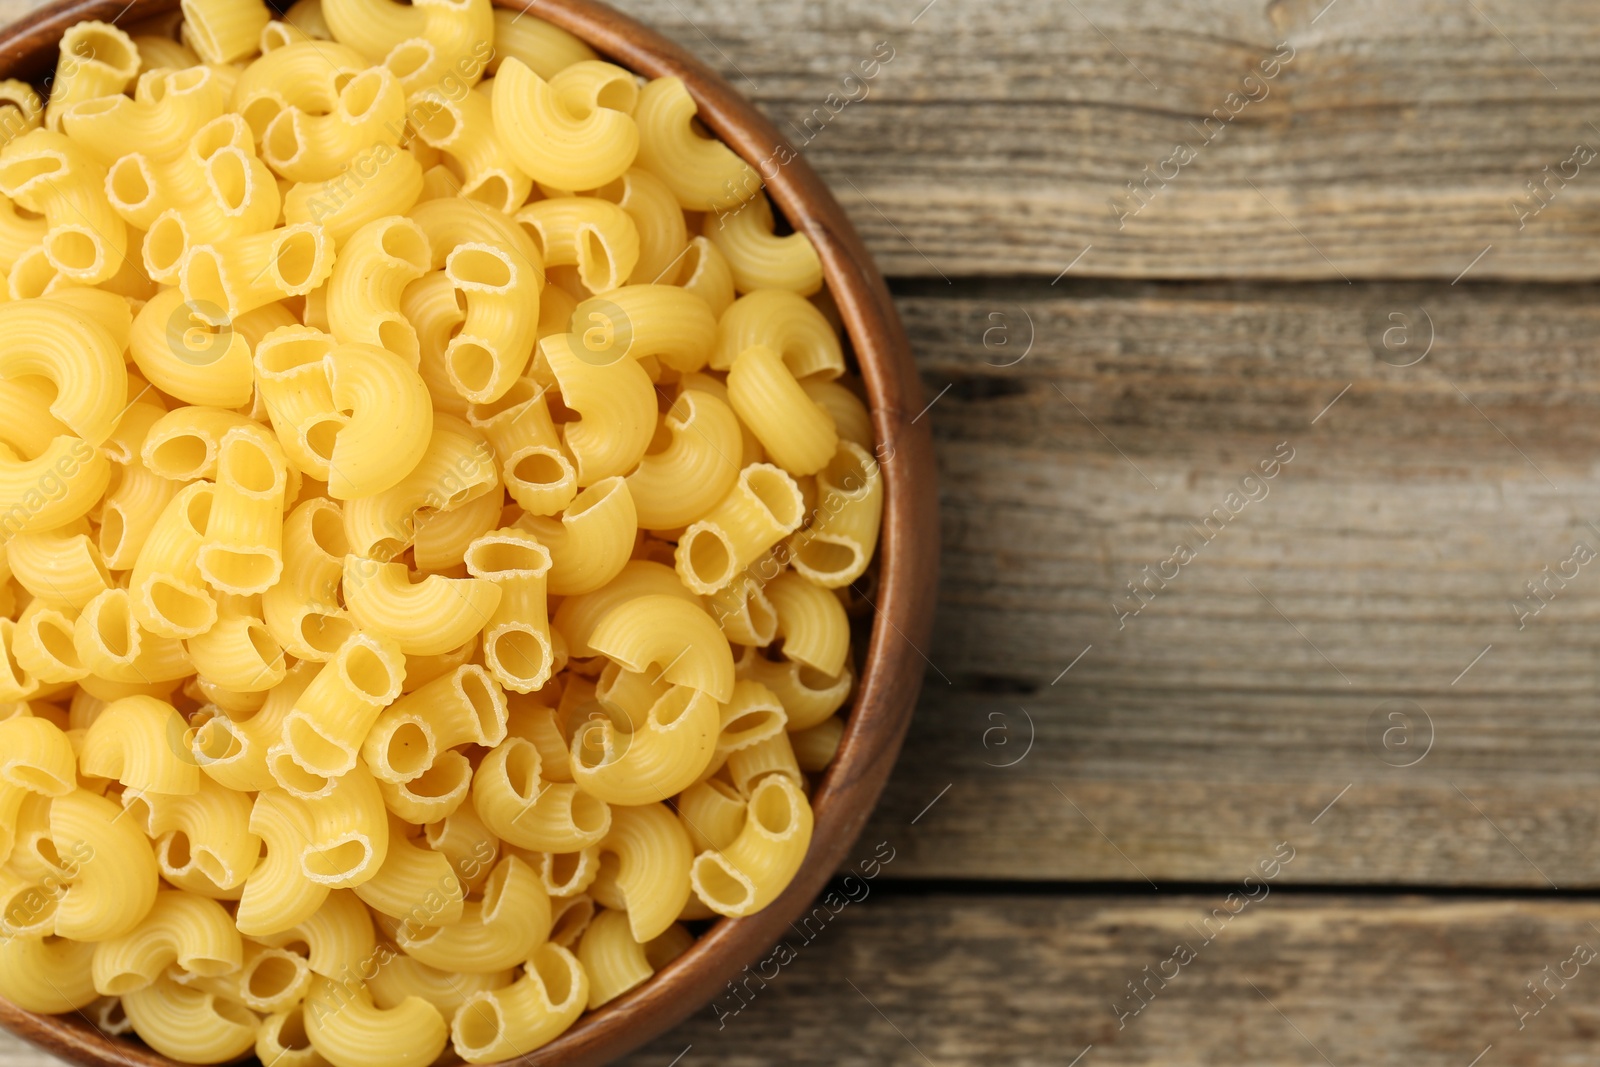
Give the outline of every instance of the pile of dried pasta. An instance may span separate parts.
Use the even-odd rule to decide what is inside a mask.
[[[801,867],[812,835],[811,780],[834,757],[853,680],[847,603],[878,542],[883,490],[867,410],[850,384],[817,253],[803,235],[779,233],[758,173],[702,131],[680,80],[640,80],[551,25],[474,0],[302,0],[280,22],[257,0],[188,0],[170,17],[128,27],[86,21],[67,30],[45,100],[21,82],[0,82],[0,521],[0,995],[33,1012],[78,1012],[182,1062],[218,1063],[254,1053],[274,1067],[420,1067],[453,1050],[475,1064],[525,1054],[658,971],[695,940],[685,923],[754,913],[776,899]]]

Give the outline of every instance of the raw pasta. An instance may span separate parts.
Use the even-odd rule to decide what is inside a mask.
[[[259,0],[182,0],[181,13],[127,29],[90,21],[68,30],[47,100],[19,81],[0,82],[0,935],[0,995],[31,1012],[81,1012],[177,1061],[214,1064],[249,1054],[290,1067],[424,1067],[450,1053],[479,1064],[526,1054],[670,965],[712,918],[752,915],[782,893],[805,861],[814,825],[809,795],[846,736],[845,704],[855,680],[847,590],[874,557],[884,498],[869,414],[822,309],[821,261],[804,234],[783,234],[750,166],[702,132],[679,79],[638,79],[554,26],[473,0],[301,0],[280,20]]]

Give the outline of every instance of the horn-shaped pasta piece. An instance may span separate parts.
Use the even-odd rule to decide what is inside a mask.
[[[302,851],[302,866],[308,878],[332,888],[351,888],[376,876],[384,861],[389,845],[388,815],[376,782],[364,766],[359,765],[336,780],[329,795],[312,804],[313,835]]]
[[[95,679],[105,682],[150,685],[167,680],[179,679],[195,672],[180,640],[156,636],[137,623],[133,601],[126,589],[112,588],[98,595],[88,603],[74,624],[74,647],[82,663],[92,672],[82,683]]]
[[[244,334],[229,326],[219,330],[189,309],[179,288],[164,289],[146,303],[134,320],[129,350],[135,366],[153,385],[189,404],[235,409],[249,403],[254,393],[251,350]]]
[[[398,699],[383,710],[362,747],[365,760],[379,780],[397,783],[415,780],[433,766],[439,753],[470,743],[493,749],[507,737],[507,704],[498,684],[485,668],[468,663]]]
[[[712,910],[724,916],[737,917],[750,914],[768,905],[786,888],[803,861],[809,847],[814,818],[803,792],[788,776],[771,773],[759,780],[749,798],[745,825],[737,838],[723,849],[703,852],[695,859],[689,876],[696,895]]]
[[[741,435],[739,421],[728,404],[708,393],[688,388],[681,393],[668,411],[662,414],[656,441],[666,438],[665,447],[645,453],[636,469],[625,477],[643,529],[656,530],[681,529],[708,512],[727,494],[740,474]]]
[[[383,708],[399,696],[404,675],[404,658],[396,642],[382,634],[358,632],[348,639],[331,661],[324,664],[298,699],[284,721],[282,746],[295,764],[312,774],[330,777],[345,775],[357,768],[361,745]],[[274,774],[282,773],[283,765],[274,764]],[[290,781],[280,782],[288,788]]]
[[[483,433],[493,448],[506,489],[519,506],[532,515],[552,516],[567,507],[578,493],[577,471],[563,446],[550,412],[547,396],[554,388],[525,375],[493,403],[468,405],[467,418],[473,427]]]
[[[402,311],[402,296],[407,285],[426,274],[432,261],[428,237],[414,221],[403,216],[389,216],[367,224],[349,238],[337,259],[328,286],[328,317],[331,331],[340,342],[380,347],[404,359],[413,368],[419,367],[420,353],[417,331]]]
[[[486,625],[502,600],[502,589],[496,583],[476,577],[452,578],[432,573],[414,584],[404,563],[382,563],[351,554],[346,557],[343,584],[345,600],[357,626],[393,640],[402,652],[420,655],[436,655],[458,647]]]
[[[172,704],[150,696],[130,696],[111,702],[88,729],[82,741],[80,760],[83,774],[120,781],[123,786],[138,793],[151,792],[180,796],[194,794],[199,790],[199,772],[187,749],[187,724]]]
[[[559,519],[525,515],[516,521],[518,526],[532,533],[548,550],[552,561],[547,591],[563,597],[598,590],[617,576],[628,562],[637,533],[636,512],[625,481],[618,476],[601,480],[580,493]]]
[[[502,144],[494,125],[490,89],[483,86],[468,92],[449,93],[438,87],[426,88],[412,98],[413,112],[420,115],[418,135],[424,143],[445,154],[451,162],[454,174],[460,178],[460,187],[454,194],[487,204],[508,214],[514,213],[528,198],[533,183]]]
[[[226,1062],[242,1056],[254,1046],[259,1025],[258,1017],[242,1005],[202,989],[184,986],[163,977],[150,987],[125,995],[121,1003],[134,1032],[155,1051],[181,1061],[200,1063]]]
[[[354,632],[354,626],[338,599],[344,558],[348,551],[340,503],[323,498],[312,498],[294,508],[283,526],[284,568],[281,580],[263,595],[264,623],[275,640],[290,654],[300,659],[323,661],[331,659]]]
[[[589,989],[588,974],[569,950],[553,943],[539,946],[527,961],[525,976],[509,987],[477,993],[467,999],[455,1015],[452,1033],[455,1052],[469,1063],[491,1063],[523,1055],[548,1043],[570,1026],[587,1005]]]
[[[756,649],[746,649],[736,664],[738,678],[752,680],[771,690],[780,700],[788,719],[787,729],[791,731],[806,730],[826,720],[841,708],[851,692],[854,679],[848,657],[841,672],[835,676],[824,675],[800,663],[787,660],[772,661]]]
[[[553,372],[564,406],[579,415],[579,421],[563,424],[563,442],[575,461],[578,485],[591,486],[634,469],[646,452],[655,432],[658,413],[655,390],[647,374],[636,361],[591,362],[578,335],[562,334],[546,338],[539,343],[540,356]]]
[[[809,397],[776,350],[758,344],[742,351],[727,374],[729,402],[742,421],[754,433],[773,462],[796,477],[814,474],[828,464],[838,448],[839,438],[831,415]]]
[[[50,301],[0,304],[0,334],[7,342],[0,350],[0,379],[11,380],[34,375],[49,380],[55,392],[48,405],[49,413],[77,437],[95,447],[109,439],[127,405],[127,381],[121,347],[111,331],[81,311],[60,302]],[[0,185],[4,184],[5,153],[0,152]],[[87,456],[78,458],[79,464],[88,466]]]
[[[208,536],[216,493],[214,484],[198,480],[183,488],[165,507],[132,569],[128,590],[135,618],[141,627],[160,637],[187,638],[207,632],[217,619],[216,600],[200,569],[200,554]]]
[[[543,687],[555,670],[555,655],[550,632],[546,591],[551,564],[551,553],[531,534],[516,528],[503,528],[476,539],[468,549],[463,559],[470,575],[493,582],[503,595],[483,626],[485,663],[498,683],[518,693],[528,693]]]
[[[500,971],[526,961],[535,948],[547,939],[550,930],[551,904],[535,870],[515,856],[506,856],[497,863],[484,885],[481,900],[466,902],[460,921],[449,926],[403,921],[393,925],[392,938],[408,955],[424,964],[453,972],[476,973]]]
[[[515,217],[536,239],[547,267],[576,266],[583,285],[594,293],[609,293],[626,283],[637,265],[640,251],[639,230],[632,217],[622,208],[605,199],[589,196],[554,198],[538,201],[514,213]]]
[[[695,607],[704,607],[701,598],[687,589],[672,568],[657,562],[633,559],[627,562],[613,579],[598,589],[584,594],[565,597],[557,610],[552,625],[564,635],[572,657],[585,659],[601,654],[589,644],[594,629],[611,610],[630,600],[647,595],[667,595],[676,597]]]
[[[179,70],[149,70],[139,77],[134,95],[108,95],[72,104],[61,111],[62,130],[97,159],[102,166],[109,166],[134,149],[156,160],[167,160],[184,152],[199,129],[222,114],[228,94],[217,72],[203,65]]]
[[[84,21],[69,27],[61,37],[56,75],[50,89],[46,118],[47,125],[53,130],[59,128],[62,114],[68,106],[79,101],[122,93],[138,74],[140,63],[139,51],[129,36],[114,24],[97,21]]]
[[[578,726],[572,742],[571,765],[575,782],[585,791],[613,805],[645,805],[672,798],[699,778],[717,748],[720,716],[718,702],[703,691],[675,685],[654,701],[643,714],[614,713],[589,719]]]
[[[29,716],[0,721],[0,783],[41,795],[55,797],[67,795],[77,789],[77,758],[67,734],[47,720]]]
[[[266,851],[246,881],[235,920],[240,931],[250,937],[261,938],[291,930],[310,919],[328,899],[330,888],[306,877],[299,857],[314,830],[310,812],[302,802],[282,791],[266,789],[257,794],[248,826],[264,842]]]
[[[702,233],[726,256],[737,289],[742,293],[768,289],[786,290],[808,297],[821,289],[823,280],[822,264],[815,248],[804,234],[796,232],[781,236],[776,236],[773,210],[765,194],[757,194],[733,210],[705,220]]]
[[[693,936],[682,926],[674,924],[658,937],[642,945],[633,938],[627,913],[612,909],[603,909],[583,928],[577,951],[578,959],[589,979],[589,1009],[594,1010],[642,984],[693,943]]]
[[[81,941],[98,942],[122,936],[135,928],[153,906],[160,878],[151,845],[133,820],[121,818],[124,812],[111,801],[82,789],[49,801],[49,835],[58,855],[83,857],[78,873],[55,906],[55,935]]]
[[[280,228],[191,246],[181,262],[178,285],[198,316],[219,326],[261,306],[292,296],[303,295],[323,283],[331,273],[335,259],[333,238],[314,220],[297,219]]]
[[[599,876],[587,891],[598,901],[626,912],[633,940],[643,944],[666,932],[690,899],[689,871],[693,856],[690,839],[676,814],[659,802],[638,806],[616,807],[611,830],[599,847],[602,857],[608,853],[616,859],[614,864],[602,862]]]
[[[242,939],[228,912],[214,900],[181,891],[160,891],[150,911],[135,929],[120,937],[103,941],[96,950],[93,966],[95,988],[104,996],[122,996],[152,985],[172,966],[187,974],[202,977],[216,977],[235,971],[242,965]]]
[[[544,281],[539,258],[528,261],[492,244],[474,242],[458,244],[448,255],[443,269],[454,287],[463,295],[467,315],[460,331],[448,344],[443,357],[449,380],[458,394],[474,403],[490,403],[504,394],[524,371],[533,353],[538,319],[536,314]]]
[[[589,638],[589,646],[631,671],[642,674],[658,664],[662,678],[675,685],[703,691],[723,703],[732,698],[735,678],[732,651],[726,638],[705,610],[674,595],[651,594],[635,597],[616,606],[597,623]]]
[[[554,783],[541,780],[539,751],[530,741],[513,736],[483,759],[473,780],[473,805],[480,819],[496,836],[519,847],[536,851],[571,852],[599,843],[611,827],[611,812],[608,804],[568,783]]]
[[[186,40],[205,62],[212,64],[228,64],[248,57],[256,51],[261,32],[271,19],[271,12],[263,2],[226,3],[221,0],[183,0],[181,5]]]
[[[174,834],[181,838],[181,852],[208,882],[222,891],[241,888],[260,860],[261,838],[250,829],[252,803],[249,795],[226,788],[202,775],[198,792],[182,797],[149,792],[137,797],[137,806],[145,811],[145,830],[150,836],[167,839],[169,857]]]
[[[423,453],[413,470],[394,486],[382,492],[346,502],[343,511],[349,552],[374,560],[392,559],[406,549],[416,536],[418,514],[424,510],[451,511],[500,487],[492,449],[478,432],[456,416],[435,413],[432,436],[422,440]]]
[[[880,531],[884,501],[884,485],[879,465],[868,450],[844,440],[830,463],[817,475],[818,503],[807,526],[793,535],[788,542],[794,570],[824,588],[837,589],[849,585],[863,574],[871,560]]]
[[[761,182],[754,169],[727,146],[695,130],[697,108],[680,77],[667,77],[652,80],[640,90],[634,114],[639,130],[638,164],[662,180],[672,191],[683,208],[690,211],[725,211],[759,193]]]
[[[804,517],[804,504],[799,487],[790,475],[775,465],[759,463],[743,468],[732,488],[717,505],[683,532],[675,553],[675,569],[685,585],[696,593],[711,594],[725,587],[780,540],[800,527]]]
[[[320,228],[326,235],[330,245],[339,246],[365,225],[382,217],[404,212],[416,204],[423,191],[423,174],[421,166],[412,152],[379,141],[356,156],[342,174],[321,182],[302,182],[293,186],[284,197],[284,221],[290,225],[302,224]]]
[[[677,286],[665,284],[631,284],[579,302],[571,316],[571,332],[582,340],[578,353],[594,364],[605,364],[625,358],[638,362],[654,357],[672,370],[689,373],[703,369],[716,342],[718,321],[707,303],[699,295]]]
[[[724,312],[719,320],[717,342],[710,359],[711,369],[728,371],[745,350],[760,345],[778,352],[794,377],[801,382],[810,379],[831,380],[839,377],[845,369],[842,348],[834,328],[816,306],[797,294],[786,290],[769,289],[750,293],[739,298]]]
[[[0,939],[0,996],[25,1012],[60,1013],[83,1009],[99,997],[92,980],[91,963],[97,945],[58,937],[12,935]]]
[[[772,579],[765,588],[776,612],[777,635],[784,639],[783,652],[785,657],[826,676],[837,676],[842,672],[849,654],[849,620],[837,595],[793,572],[785,572]]]
[[[209,585],[221,592],[244,596],[262,593],[277,583],[282,571],[282,534],[288,463],[275,436],[256,422],[229,430],[220,443],[211,517],[198,556],[198,569]]]
[[[324,182],[335,177],[363,152],[379,144],[398,145],[404,130],[406,98],[398,80],[384,67],[369,67],[352,77],[346,72],[327,65],[302,82],[285,84],[279,89],[290,94],[286,104],[268,123],[261,137],[261,157],[277,174],[292,182]]]
[[[506,150],[522,171],[541,183],[572,190],[597,188],[622,176],[633,163],[640,146],[640,131],[630,114],[641,96],[630,74],[620,68],[597,61],[585,61],[566,68],[548,82],[514,56],[503,60],[493,81],[493,121]],[[591,91],[566,97],[561,90],[563,81],[580,80]]]
[[[336,982],[320,977],[314,983],[304,1005],[305,1030],[314,1050],[335,1067],[352,1067],[375,1060],[394,1067],[428,1067],[448,1045],[449,1030],[439,1010],[421,997],[411,996],[392,1009],[377,1009],[365,984],[348,978]]]
[[[36,128],[0,148],[0,192],[45,216],[47,227],[43,247],[47,262],[61,274],[81,284],[90,286],[109,280],[123,268],[127,247],[127,228],[108,200],[105,190],[105,170],[84,147],[63,134]]]
[[[462,921],[466,891],[447,856],[417,844],[409,836],[413,828],[391,815],[389,851],[376,876],[355,888],[356,895],[376,912],[417,925],[451,926]]]

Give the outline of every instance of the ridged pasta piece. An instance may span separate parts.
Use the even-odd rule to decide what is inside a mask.
[[[255,1045],[259,1018],[242,1005],[197,988],[189,988],[162,977],[154,984],[122,998],[123,1008],[135,1032],[150,1047],[163,1055],[191,1063],[222,1063],[241,1057]]]
[[[830,414],[809,397],[777,351],[760,344],[743,349],[729,370],[727,381],[730,403],[742,422],[754,432],[772,462],[797,477],[814,474],[828,464],[838,448],[839,438]]]
[[[59,127],[62,113],[68,106],[79,101],[123,92],[136,76],[139,68],[139,53],[131,38],[114,24],[97,21],[83,21],[67,28],[60,40],[57,65],[45,114],[47,125],[53,130]]]
[[[301,853],[315,831],[309,811],[300,801],[281,790],[261,790],[253,804],[249,827],[265,843],[265,854],[247,878],[235,921],[240,931],[250,937],[261,937],[281,933],[304,923],[322,907],[330,892],[329,887],[307,878],[301,864]]]
[[[286,458],[273,433],[255,423],[230,430],[221,440],[211,516],[198,555],[198,569],[209,585],[220,592],[242,595],[260,594],[276,584],[282,572],[282,534],[287,472]]]
[[[176,891],[159,892],[150,911],[135,929],[120,937],[103,941],[95,951],[93,966],[95,988],[104,996],[123,996],[154,985],[172,966],[191,976],[214,977],[230,973],[242,966],[242,940],[227,911],[217,902],[193,894]]]
[[[296,765],[311,774],[332,777],[349,774],[357,768],[361,745],[383,708],[399,696],[404,670],[403,656],[396,642],[380,634],[359,632],[350,637],[331,660],[322,666],[284,720],[281,746]],[[288,770],[286,764],[273,765],[275,776]],[[286,789],[295,783],[279,778]]]
[[[549,409],[547,397],[555,387],[526,376],[519,378],[499,399],[486,404],[471,404],[466,414],[473,427],[483,433],[493,448],[502,479],[513,500],[528,513],[543,516],[554,515],[567,507],[578,493],[577,471],[565,450]]]
[[[470,794],[475,770],[469,760],[459,752],[448,751],[441,754],[431,767],[420,776],[405,783],[378,782],[380,791],[387,809],[409,823],[422,824],[442,820],[463,809]]]
[[[151,845],[132,820],[121,819],[122,812],[114,802],[80,788],[69,795],[52,799],[49,806],[49,834],[58,855],[84,855],[88,857],[55,906],[55,934],[79,941],[97,942],[119,937],[133,930],[153,907],[160,878]]]
[[[335,264],[328,287],[328,315],[331,331],[339,341],[380,347],[403,358],[414,368],[420,364],[420,351],[416,330],[402,312],[402,294],[407,284],[423,276],[428,270],[432,256],[426,235],[415,222],[402,216],[389,216],[365,225],[348,239]]]
[[[182,855],[218,890],[240,889],[258,864],[262,841],[250,828],[252,805],[249,795],[226,788],[202,775],[198,792],[180,797],[148,791],[139,795],[134,803],[124,803],[128,810],[143,809],[146,834],[154,838],[166,838],[170,856],[174,834],[181,837]]]
[[[464,558],[468,572],[476,578],[492,582],[502,592],[498,603],[482,626],[485,664],[502,686],[522,694],[542,688],[555,669],[555,656],[549,628],[546,590],[552,555],[534,536],[516,528],[504,528],[474,540]]]
[[[171,638],[193,637],[210,629],[217,619],[216,598],[205,581],[199,565],[200,552],[207,539],[216,491],[211,482],[196,481],[180,490],[165,507],[131,571],[128,591],[137,624],[157,636]]]
[[[345,557],[343,592],[352,618],[361,629],[392,639],[403,653],[432,656],[460,646],[490,620],[502,599],[502,589],[496,583],[474,577],[452,578],[434,573],[413,584],[404,563],[381,563],[354,555]]]
[[[827,676],[837,676],[843,669],[849,653],[849,621],[842,605],[833,593],[793,572],[786,572],[775,577],[765,588],[776,611],[778,636],[784,639],[783,653],[786,658]]]
[[[536,239],[547,267],[576,266],[583,284],[593,293],[606,293],[624,284],[637,266],[640,252],[640,233],[632,217],[620,207],[600,197],[563,197],[538,201],[516,212],[516,218]]]
[[[335,1067],[364,1067],[375,1060],[394,1067],[428,1067],[448,1045],[449,1031],[439,1010],[425,1000],[414,995],[390,1010],[377,1009],[367,988],[358,981],[334,982],[320,977],[315,981],[305,1003],[304,1016],[306,1031],[314,1049]]]
[[[334,240],[316,221],[295,220],[281,228],[190,246],[181,263],[178,285],[198,316],[218,324],[285,297],[302,295],[326,281],[334,265]]]
[[[809,296],[821,290],[823,278],[822,264],[815,248],[805,234],[798,232],[776,237],[772,206],[765,194],[757,194],[733,210],[705,219],[702,232],[727,258],[737,290],[744,293],[767,289],[781,289]]]
[[[449,511],[497,489],[499,485],[493,451],[477,431],[455,416],[435,413],[432,435],[421,440],[423,454],[410,473],[393,487],[375,494],[346,502],[344,509],[345,530],[350,553],[372,559],[391,559],[403,552],[415,538],[418,513],[424,509]]]
[[[385,0],[323,0],[323,16],[335,39],[357,46],[371,62],[382,62],[401,77],[408,94],[452,76],[470,86],[481,77],[492,49],[494,22],[488,0],[424,0],[408,6]]]
[[[633,939],[642,945],[668,930],[690,898],[689,871],[693,856],[690,839],[676,815],[662,803],[614,808],[612,829],[599,846],[603,858],[609,854],[615,860],[601,863],[600,874],[587,891],[599,902],[626,914]]]
[[[455,1016],[452,1031],[455,1052],[469,1063],[490,1063],[523,1055],[548,1043],[570,1026],[582,1012],[588,1001],[588,977],[583,967],[569,950],[553,943],[539,946],[528,959],[524,976],[510,987],[476,994],[465,1001]]]
[[[580,302],[572,313],[572,334],[579,339],[574,348],[587,363],[604,366],[624,358],[643,363],[655,358],[672,370],[687,374],[704,367],[717,338],[717,321],[709,306],[697,294],[676,286],[664,284],[626,285]]]
[[[514,56],[502,60],[493,83],[493,117],[503,147],[520,168],[536,181],[569,190],[592,189],[619,178],[632,165],[640,146],[640,131],[631,116],[640,94],[628,71],[593,59],[566,66],[547,81]],[[587,99],[562,94],[563,82],[578,79],[594,86],[596,72],[604,76]]]
[[[739,475],[740,437],[739,422],[731,408],[711,394],[691,389],[681,392],[671,408],[663,414],[654,443],[665,446],[649,449],[626,479],[641,528],[655,530],[680,529],[711,510],[727,493]]]
[[[622,602],[600,619],[589,637],[589,645],[631,671],[642,673],[659,664],[661,677],[672,684],[702,691],[724,703],[733,696],[734,668],[730,645],[706,611],[674,595],[647,594]]]
[[[862,575],[872,560],[881,525],[884,495],[883,479],[877,462],[867,450],[851,442],[843,440],[830,464],[817,474],[818,502],[807,525],[792,536],[788,543],[794,570],[823,588],[836,589],[847,586]]]
[[[96,777],[114,779],[135,793],[150,792],[181,796],[199,791],[199,770],[188,760],[185,739],[187,724],[172,704],[149,696],[130,696],[111,702],[84,735],[79,759],[84,773]]]
[[[755,649],[747,649],[736,664],[738,677],[759,682],[779,697],[788,718],[787,729],[791,731],[806,730],[827,719],[842,707],[853,686],[853,676],[848,660],[838,676],[827,676],[796,662],[784,660],[771,661]]]
[[[250,347],[243,333],[231,327],[217,328],[195,314],[179,289],[165,289],[149,300],[135,318],[130,346],[134,365],[154,385],[186,403],[221,408],[236,408],[248,403],[255,392]]]
[[[598,59],[598,54],[577,36],[540,18],[525,18],[521,12],[508,9],[496,9],[493,14],[496,55],[489,61],[488,70],[492,75],[506,58],[515,57],[547,80],[563,69],[579,62]]]
[[[547,591],[560,597],[597,591],[618,575],[627,563],[637,532],[637,514],[625,481],[619,477],[610,477],[595,483],[578,494],[559,519],[525,515],[516,521],[518,526],[531,532],[550,553],[552,563]]]
[[[475,403],[490,403],[503,395],[523,372],[534,349],[536,318],[527,313],[537,308],[543,281],[536,258],[531,264],[501,248],[483,243],[461,243],[451,250],[445,262],[445,273],[466,303],[466,316],[461,331],[447,345],[443,359],[452,387],[464,398]]]
[[[785,775],[771,774],[758,781],[748,801],[746,822],[738,837],[724,848],[701,853],[694,861],[690,875],[693,890],[706,905],[719,914],[732,917],[747,915],[764,907],[782,893],[800,867],[809,846],[813,824],[812,811],[799,787]]]
[[[809,379],[829,380],[839,377],[844,371],[843,352],[835,330],[815,305],[795,293],[784,290],[766,289],[740,296],[720,317],[716,345],[709,363],[714,370],[729,370],[746,349],[759,345],[778,352],[794,377],[803,382]]]
[[[353,892],[337,890],[328,894],[322,904],[313,914],[291,927],[270,934],[256,935],[255,940],[270,947],[304,947],[308,966],[314,974],[340,981],[349,981],[358,977],[373,958],[378,942],[371,914]]]
[[[420,846],[408,836],[414,828],[390,815],[390,848],[376,876],[355,888],[356,895],[375,912],[419,926],[452,926],[462,921],[466,891],[457,876],[448,857],[429,848]]]
[[[577,729],[572,746],[574,780],[581,788],[612,805],[642,805],[664,800],[679,793],[699,777],[716,750],[719,728],[718,702],[702,691],[676,685],[658,698],[642,716],[616,715],[588,720]]]
[[[264,623],[274,639],[286,652],[302,660],[327,661],[350,638],[356,627],[338,601],[344,558],[348,551],[339,502],[315,497],[295,507],[283,526],[284,564],[282,579],[263,595]]]
[[[106,683],[130,683],[147,686],[164,681],[180,679],[194,672],[193,666],[180,640],[155,635],[137,623],[133,602],[127,590],[116,587],[99,594],[88,603],[74,624],[74,647],[82,663],[92,673],[79,681],[87,688]]]
[[[544,852],[572,852],[597,844],[611,828],[611,812],[607,804],[569,783],[552,783],[541,780],[539,751],[530,741],[514,736],[486,756],[473,779],[473,806],[479,817],[496,836],[519,847]]]
[[[495,865],[482,890],[482,900],[466,902],[460,922],[446,926],[402,922],[393,928],[394,941],[411,957],[430,966],[455,972],[480,973],[501,971],[527,960],[534,949],[548,938],[551,912],[549,898],[532,868],[515,856],[505,856]]]
[[[261,0],[183,0],[181,6],[189,41],[206,63],[227,64],[247,57],[256,51],[260,33],[271,18],[271,12]]]
[[[690,938],[681,927],[671,927],[656,941],[642,945],[633,938],[627,913],[612,909],[603,909],[586,925],[578,945],[577,956],[590,981],[588,1008],[595,1010],[647,981],[658,968],[650,957],[655,954],[661,966],[686,947]],[[653,952],[651,947],[658,943],[667,951]]]
[[[477,994],[505,988],[513,983],[516,973],[513,969],[477,974],[454,973],[434,968],[403,955],[396,955],[377,970],[367,983],[376,1006],[386,1009],[396,1007],[410,996],[417,996],[433,1005],[445,1018],[453,1018],[464,1003]]]
[[[491,749],[503,742],[507,734],[507,705],[496,679],[483,667],[468,663],[392,702],[381,713],[368,734],[363,749],[364,760],[379,780],[397,783],[415,780],[428,770],[442,751],[473,743]]]
[[[222,113],[228,95],[217,73],[203,65],[179,70],[155,70],[139,76],[133,96],[108,95],[74,103],[61,111],[62,130],[106,168],[133,150],[162,161],[176,157],[186,149],[198,131]]]
[[[636,597],[655,594],[675,596],[696,607],[704,607],[701,598],[687,589],[671,567],[653,561],[633,559],[625,563],[617,575],[605,585],[586,594],[569,596],[563,600],[552,621],[553,627],[563,633],[572,656],[586,659],[600,654],[588,643],[596,626],[612,609]]]
[[[671,190],[686,211],[720,211],[729,209],[752,197],[760,188],[760,181],[753,168],[727,146],[696,131],[694,122],[698,109],[680,78],[668,77],[651,80],[640,91],[634,113],[638,126],[638,165],[659,177]]]
[[[99,996],[93,985],[90,966],[96,948],[94,944],[57,937],[12,935],[0,939],[0,996],[25,1012],[64,1013],[85,1008]]]
[[[121,354],[124,347],[108,328],[83,312],[56,299],[0,304],[0,332],[7,340],[0,352],[0,379],[37,376],[48,380],[56,392],[48,404],[49,413],[73,435],[96,447],[109,439],[128,403],[127,380]],[[5,154],[0,151],[0,173],[4,168]],[[89,460],[80,457],[78,463],[89,467]]]
[[[293,182],[324,182],[334,178],[364,152],[372,151],[377,145],[398,146],[404,131],[406,99],[399,82],[391,72],[381,67],[370,67],[352,76],[328,63],[304,80],[274,83],[286,105],[266,124],[261,137],[261,156],[275,173]]]
[[[35,600],[46,604],[74,609],[113,585],[104,557],[86,532],[69,528],[41,533],[20,533],[8,539],[5,555],[11,575]]]
[[[45,217],[47,227],[43,247],[48,263],[63,275],[81,284],[91,285],[107,281],[121,270],[127,249],[127,231],[122,219],[113,211],[106,197],[104,169],[82,146],[61,133],[37,128],[9,142],[0,151],[0,193]]]
[[[491,92],[486,85],[464,93],[454,86],[454,93],[438,86],[424,89],[412,98],[412,110],[421,117],[416,131],[424,143],[440,151],[449,161],[450,170],[460,182],[451,194],[478,201],[510,214],[527,201],[533,183],[500,141],[492,116]]]
[[[731,489],[717,505],[685,530],[675,552],[675,569],[687,588],[703,594],[715,593],[729,583],[788,534],[799,528],[805,517],[802,496],[794,480],[779,467],[763,463],[744,467]]]
[[[405,212],[418,202],[423,186],[422,168],[413,154],[380,141],[355,157],[343,173],[321,182],[303,182],[295,184],[284,197],[284,219],[290,226],[303,225],[325,234],[330,245],[336,248],[365,225],[382,217]]]
[[[77,760],[71,740],[62,730],[47,720],[31,716],[0,720],[0,782],[41,795],[54,797],[67,795],[77,788]]]

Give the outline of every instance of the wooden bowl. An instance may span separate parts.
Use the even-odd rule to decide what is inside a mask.
[[[888,778],[911,717],[923,675],[923,653],[932,623],[939,542],[935,472],[928,428],[910,423],[923,408],[922,390],[906,337],[882,276],[843,211],[817,175],[759,110],[693,55],[621,13],[593,0],[529,0],[526,11],[565,28],[617,63],[649,77],[679,76],[695,100],[703,123],[747,161],[758,166],[783,145],[796,157],[766,182],[769,195],[794,227],[810,238],[822,259],[827,286],[837,303],[866,386],[886,489],[873,627],[841,749],[814,794],[815,832],[806,863],[790,888],[772,905],[750,918],[720,920],[691,949],[638,989],[585,1016],[560,1038],[514,1062],[525,1065],[594,1065],[609,1061],[661,1034],[712,1000],[735,974],[764,954],[813,899],[848,855]],[[131,22],[177,8],[174,0],[57,0],[0,31],[0,77],[41,78],[53,67],[60,37],[70,25],[85,18]],[[28,1013],[0,1000],[0,1025],[65,1059],[108,1067],[167,1067],[171,1062],[138,1043],[109,1040],[78,1015],[47,1016]],[[496,0],[496,5],[518,10],[523,4]]]

